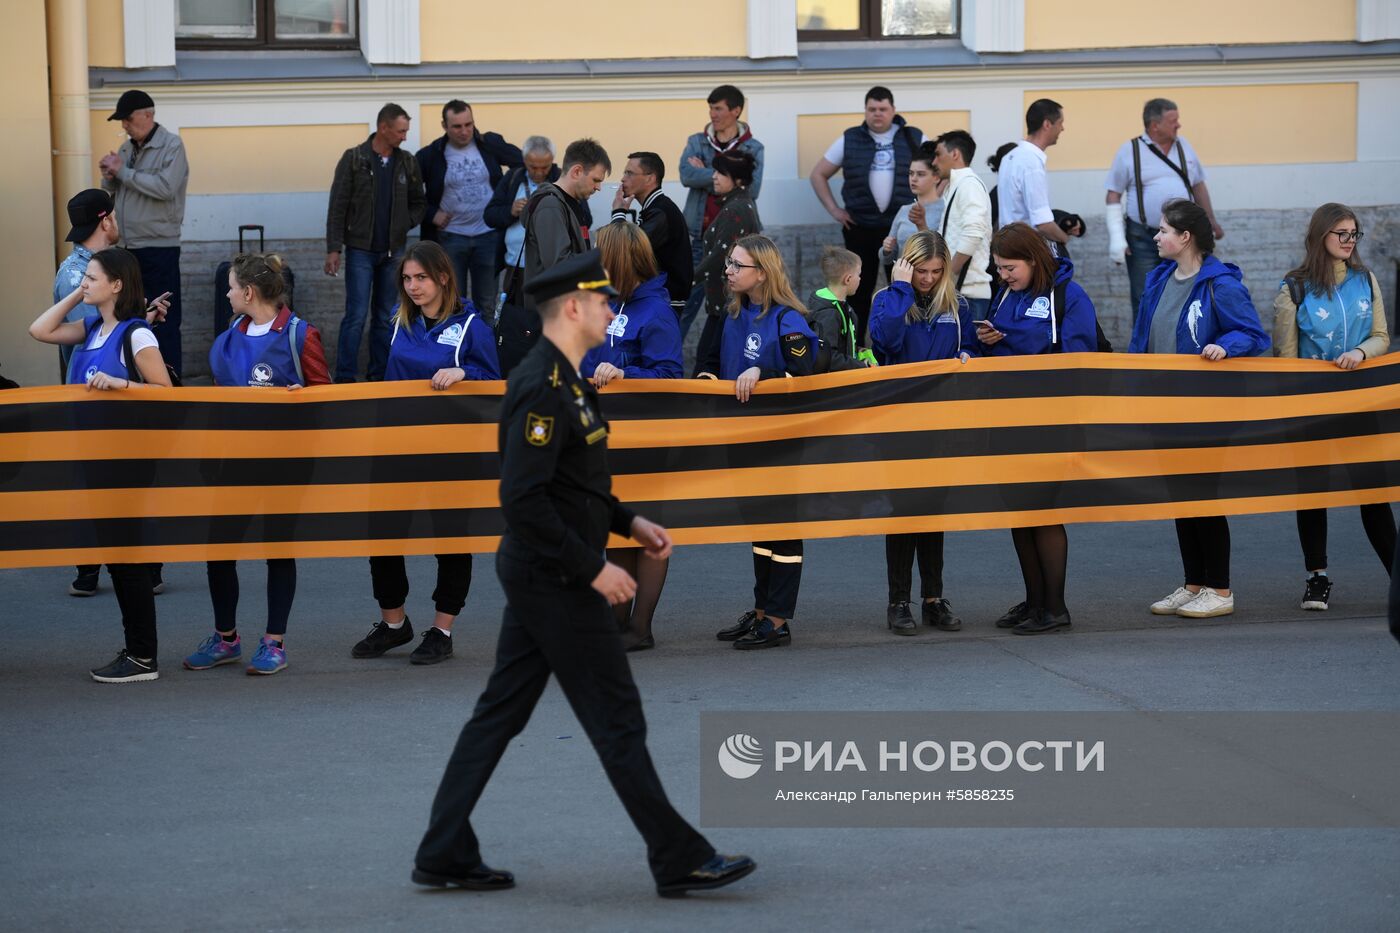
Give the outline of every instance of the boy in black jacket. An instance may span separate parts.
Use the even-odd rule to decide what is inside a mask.
[[[857,320],[854,313],[845,303],[849,295],[859,287],[862,264],[860,257],[846,249],[827,246],[819,264],[827,286],[815,292],[807,302],[809,323],[816,332],[821,344],[816,364],[816,372],[830,372],[864,368],[875,364],[871,350],[858,347],[856,339]]]

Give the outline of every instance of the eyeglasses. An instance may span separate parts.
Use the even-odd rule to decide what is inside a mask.
[[[756,265],[752,265],[740,263],[731,258],[725,260],[724,266],[726,270],[749,269],[755,269],[760,268]]]
[[[1353,231],[1337,230],[1333,230],[1328,233],[1336,236],[1341,244],[1359,242],[1365,235],[1359,230]]]

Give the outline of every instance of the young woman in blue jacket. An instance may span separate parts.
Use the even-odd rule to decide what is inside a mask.
[[[1345,205],[1330,202],[1316,209],[1305,236],[1305,260],[1286,276],[1274,301],[1273,345],[1275,356],[1327,360],[1344,370],[1353,370],[1366,360],[1388,353],[1391,341],[1380,283],[1360,259],[1358,245],[1363,235],[1354,212]],[[1332,585],[1328,572],[1327,547],[1327,510],[1313,509],[1297,512],[1297,526],[1308,576],[1300,608],[1322,612],[1328,608]],[[1397,536],[1394,516],[1389,502],[1360,505],[1362,524],[1369,541],[1389,573]]]
[[[619,219],[604,226],[595,234],[601,261],[618,296],[609,300],[615,316],[608,328],[604,343],[585,354],[580,369],[581,375],[600,387],[621,379],[681,378],[683,374],[682,339],[678,320],[648,236],[638,225]],[[630,573],[637,584],[635,598],[614,607],[627,652],[650,649],[655,645],[651,625],[669,569],[670,558],[658,560],[646,556],[642,548],[608,548],[608,559]]]
[[[228,297],[235,316],[228,328],[215,339],[208,358],[215,385],[222,386],[296,389],[330,382],[319,333],[284,305],[285,289],[282,260],[274,254],[248,254],[235,257],[230,268]],[[235,624],[240,587],[235,560],[207,561],[207,575],[216,629],[182,662],[187,670],[204,670],[241,661],[241,638]],[[245,671],[251,675],[273,675],[287,667],[284,640],[298,580],[294,558],[268,558],[267,564],[267,627]]]
[[[90,391],[172,386],[167,369],[147,319],[160,319],[165,305],[158,300],[149,310],[143,296],[140,270],[136,258],[126,249],[112,247],[93,254],[78,288],[40,315],[29,327],[30,336],[44,343],[74,347],[67,372],[67,384],[86,385]],[[108,564],[124,628],[125,647],[112,662],[89,672],[95,681],[109,684],[158,680],[156,616],[154,597],[153,564],[134,564]],[[83,302],[99,310],[81,321],[65,322],[66,315]]]
[[[500,380],[494,335],[471,301],[461,298],[451,260],[437,243],[422,240],[407,249],[399,265],[400,293],[384,380],[427,380],[434,390],[444,390],[463,380]],[[403,556],[370,557],[373,592],[381,610],[381,621],[351,650],[354,658],[374,658],[413,639],[413,630],[405,609],[409,585]],[[471,583],[472,561],[471,554],[437,555],[434,622],[410,656],[411,664],[434,664],[452,655],[452,624],[464,606]]]
[[[718,347],[696,365],[699,378],[734,380],[736,397],[742,404],[750,400],[754,386],[762,379],[811,375],[817,350],[815,335],[807,322],[805,308],[794,293],[778,247],[767,237],[755,234],[736,241],[725,263],[730,300]],[[798,540],[753,543],[755,608],[745,612],[734,625],[718,631],[717,638],[741,650],[764,649],[790,644],[790,622],[795,609],[802,571],[803,543]]]
[[[977,337],[988,355],[1031,355],[1052,352],[1086,352],[1098,350],[1095,307],[1083,289],[1072,280],[1073,267],[1068,259],[1054,257],[1039,232],[1020,221],[1001,228],[992,239],[993,262],[1004,287],[993,297],[988,321],[977,323]],[[1012,534],[1025,585],[1026,599],[997,620],[996,625],[1022,635],[1034,635],[1071,627],[1072,620],[1065,603],[1068,546],[1067,535],[1063,524],[1013,529]]]
[[[1187,354],[1211,361],[1264,354],[1271,347],[1238,268],[1214,257],[1215,240],[1209,216],[1201,206],[1182,198],[1164,203],[1156,240],[1163,262],[1149,273],[1135,322],[1129,352]],[[1176,528],[1184,571],[1185,583],[1150,607],[1152,613],[1204,619],[1233,613],[1235,597],[1230,587],[1230,536],[1228,522],[1224,515],[1176,519]]]
[[[946,273],[951,266],[951,254],[941,234],[927,230],[914,233],[907,238],[900,259],[893,265],[891,285],[874,295],[868,330],[878,358],[888,365],[957,358],[963,361],[982,352],[966,301],[957,294],[954,278]],[[888,584],[887,628],[897,635],[915,635],[920,630],[911,613],[912,566],[917,555],[920,576],[922,622],[944,631],[958,631],[962,625],[943,596],[943,568],[944,536],[942,532],[886,535],[887,580]]]

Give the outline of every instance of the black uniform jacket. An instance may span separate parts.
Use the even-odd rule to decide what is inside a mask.
[[[501,461],[500,501],[507,528],[500,545],[500,553],[531,566],[532,577],[566,587],[588,586],[602,569],[609,530],[627,537],[634,515],[611,494],[611,479],[607,464],[608,424],[603,420],[596,389],[580,376],[572,364],[547,338],[541,337],[511,374],[502,407],[498,438]]]

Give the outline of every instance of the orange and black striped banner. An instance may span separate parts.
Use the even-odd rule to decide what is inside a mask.
[[[1377,360],[1351,372],[1311,361],[1259,359],[1207,363],[1188,356],[1069,355],[940,362],[763,382],[749,404],[736,402],[731,384],[706,381],[625,381],[603,391],[616,493],[640,512],[669,527],[678,543],[712,543],[1264,512],[1391,501],[1400,489],[1400,363]],[[490,551],[504,528],[498,506],[497,416],[503,383],[466,383],[435,393],[422,382],[278,390],[198,388],[101,392],[63,386],[0,392],[0,567],[272,557],[331,557]]]

